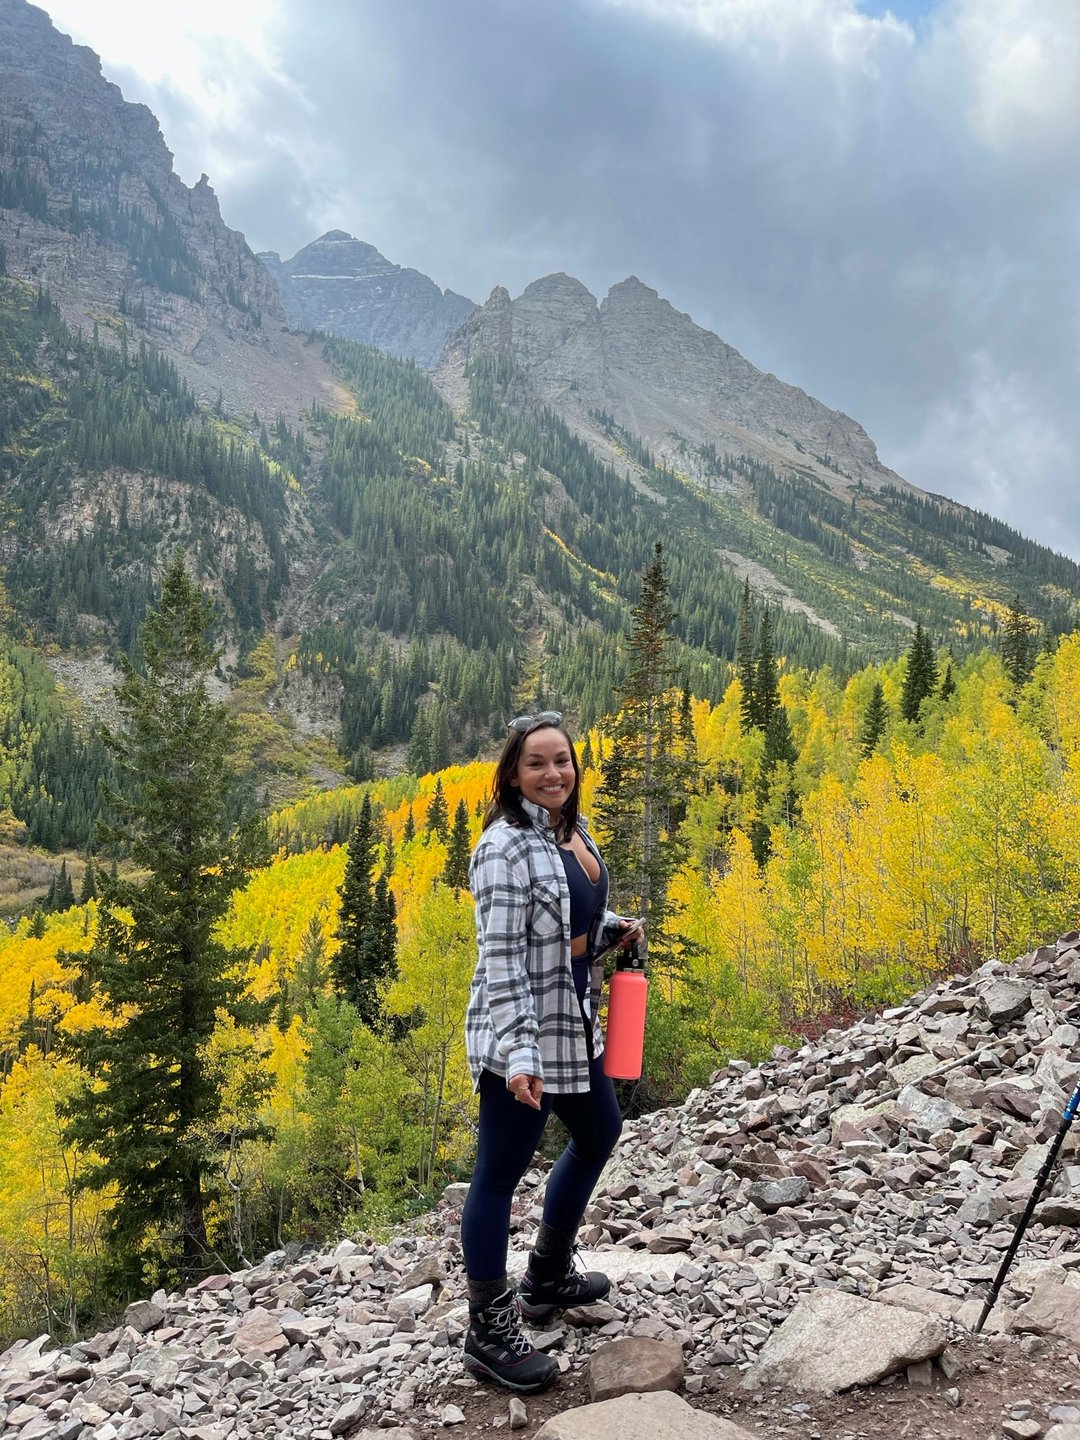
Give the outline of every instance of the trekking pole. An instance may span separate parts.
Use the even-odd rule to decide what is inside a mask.
[[[1078,1084],[1065,1108],[1060,1126],[1035,1181],[1034,1187],[1024,1212],[1018,1224],[1011,1243],[1004,1257],[973,1333],[978,1334],[995,1303],[1052,1168],[1067,1133],[1080,1107],[1080,1084]]]

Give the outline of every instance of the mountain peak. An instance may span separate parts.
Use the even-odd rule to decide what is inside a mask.
[[[366,344],[431,368],[436,363],[448,335],[459,327],[476,306],[472,300],[441,289],[434,281],[417,270],[404,268],[387,259],[373,246],[340,229],[332,229],[302,248],[290,259],[282,262],[268,252],[264,263],[277,282],[291,327],[302,330],[321,330]]]
[[[507,355],[528,375],[538,398],[572,416],[591,436],[599,409],[640,440],[662,461],[709,484],[709,456],[727,453],[750,456],[780,470],[789,469],[823,480],[831,489],[862,482],[874,485],[904,483],[880,463],[873,443],[856,422],[771,375],[765,374],[718,336],[697,324],[634,274],[615,284],[599,304],[584,283],[562,271],[532,281],[512,303],[500,286],[453,347],[440,370],[440,382],[472,355],[486,352]]]
[[[658,291],[648,286],[635,275],[631,275],[610,288],[606,297],[609,301],[613,298],[634,297],[647,298],[655,301],[660,299]]]
[[[555,272],[530,283],[519,298],[523,301],[548,296],[569,297],[595,305],[596,299],[584,284],[576,278],[564,272]]]

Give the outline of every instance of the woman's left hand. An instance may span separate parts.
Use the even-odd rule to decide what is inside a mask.
[[[541,1109],[540,1103],[543,1092],[543,1081],[541,1077],[530,1075],[515,1075],[508,1080],[507,1087],[514,1099],[537,1110]]]

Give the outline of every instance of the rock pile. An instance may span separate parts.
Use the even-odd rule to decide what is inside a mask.
[[[747,1400],[782,1386],[791,1401],[903,1374],[910,1386],[952,1384],[958,1369],[954,1348],[973,1324],[1080,1072],[1080,936],[1072,934],[1007,966],[988,964],[971,977],[948,979],[905,1004],[757,1066],[736,1061],[680,1106],[629,1124],[582,1225],[585,1263],[613,1277],[611,1300],[566,1316],[534,1337],[574,1374],[586,1369],[598,1412],[630,1390],[682,1391],[669,1399],[702,1410],[713,1392],[736,1384]],[[474,1382],[462,1374],[458,1354],[467,1318],[455,1209],[449,1199],[419,1227],[384,1244],[345,1239],[332,1254],[269,1257],[254,1269],[211,1277],[185,1295],[156,1295],[129,1308],[119,1328],[61,1350],[22,1341],[0,1358],[0,1434],[24,1440],[252,1440],[286,1434],[296,1440],[373,1435],[407,1440],[462,1425]],[[1080,1219],[1080,1167],[1072,1134],[986,1330],[1007,1331],[1029,1352],[1059,1339],[1080,1350],[1080,1259],[1067,1228]],[[521,1261],[537,1220],[545,1166],[538,1163],[523,1189],[513,1250]],[[1012,1435],[1042,1433],[1043,1426],[1023,1415],[1006,1417]],[[758,1434],[720,1421],[710,1431],[702,1421],[701,1436]],[[670,1401],[659,1394],[651,1406],[681,1435]],[[1057,1418],[1062,1440],[1073,1436],[1068,1405]],[[521,1406],[502,1417],[511,1428],[527,1423]],[[539,1432],[551,1437],[581,1433],[565,1425]],[[638,1433],[618,1421],[620,1440]]]

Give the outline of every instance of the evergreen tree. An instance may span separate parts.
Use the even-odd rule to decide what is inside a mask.
[[[57,912],[65,911],[76,904],[74,890],[65,859],[62,863],[55,880],[52,909]]]
[[[206,682],[218,658],[207,639],[216,607],[189,577],[180,551],[164,571],[158,605],[147,617],[140,634],[145,673],[121,655],[122,680],[115,695],[123,727],[107,736],[123,785],[110,798],[116,819],[105,831],[109,844],[126,847],[142,879],[122,882],[113,874],[105,890],[96,943],[82,962],[84,979],[94,987],[108,1023],[85,1032],[75,1042],[92,1081],[67,1107],[67,1140],[88,1156],[79,1184],[115,1195],[107,1220],[107,1238],[123,1289],[144,1285],[149,1265],[191,1276],[221,1262],[209,1252],[206,1228],[207,1183],[220,1165],[224,1077],[206,1049],[220,1011],[245,1025],[266,1017],[263,1009],[243,999],[245,955],[218,940],[217,928],[252,865],[264,858],[255,829],[234,830],[228,819],[234,780],[230,756],[234,729],[224,706],[210,701]]]
[[[780,704],[771,714],[765,730],[765,746],[755,788],[757,815],[751,826],[750,837],[753,851],[759,865],[764,867],[771,851],[770,831],[773,824],[793,824],[797,814],[798,802],[792,779],[792,771],[798,757],[785,708]]]
[[[455,812],[453,825],[450,835],[446,862],[441,878],[448,885],[458,889],[468,888],[468,873],[471,854],[471,841],[469,815],[464,799],[459,799]]]
[[[867,758],[873,754],[887,727],[889,715],[889,706],[885,700],[882,682],[875,682],[872,694],[866,710],[858,743],[862,757]]]
[[[739,610],[736,652],[736,673],[741,685],[740,716],[743,730],[748,731],[757,724],[757,711],[755,693],[755,673],[753,627],[750,586],[748,577],[744,584]]]
[[[616,903],[646,917],[653,946],[662,945],[662,934],[668,911],[668,885],[682,855],[678,834],[686,803],[688,764],[677,742],[680,698],[672,689],[676,672],[670,655],[671,629],[675,616],[669,601],[662,546],[658,541],[643,580],[641,596],[633,612],[626,673],[618,692],[619,711],[613,728],[611,754],[604,767],[597,813],[606,831],[605,854]]]
[[[441,777],[438,777],[426,814],[424,830],[426,835],[436,834],[445,843],[449,838],[449,810],[443,789]]]
[[[1001,636],[1000,647],[1003,668],[1014,690],[1019,690],[1031,677],[1037,647],[1035,642],[1033,621],[1021,610],[1019,596],[1015,596],[1010,605]]]
[[[431,763],[431,741],[430,724],[427,711],[429,707],[417,707],[409,742],[407,766],[410,771],[417,775],[429,774],[433,767]]]
[[[326,947],[321,910],[310,919],[301,939],[300,953],[297,960],[294,985],[292,991],[296,1012],[305,1022],[323,989],[326,978]]]
[[[405,820],[403,825],[402,842],[404,846],[410,843],[415,839],[416,830],[414,817],[411,805],[407,811]]]
[[[939,693],[941,701],[947,701],[956,691],[957,687],[953,672],[952,663],[951,661],[947,663],[945,673],[943,677]]]
[[[373,934],[372,948],[380,975],[388,980],[395,979],[397,972],[397,939],[396,904],[385,871],[378,877],[374,893],[372,930]]]
[[[937,664],[930,641],[919,620],[916,626],[916,632],[907,656],[907,664],[900,704],[901,717],[919,726],[920,710],[923,700],[933,693],[937,686],[938,680]]]
[[[374,889],[373,880],[376,840],[370,797],[364,794],[356,826],[350,839],[343,883],[339,890],[340,901],[338,927],[334,937],[341,943],[331,966],[333,983],[338,996],[355,1007],[365,1025],[376,1029],[381,1018],[381,1004],[378,993],[378,985],[381,978],[374,940]]]
[[[83,906],[91,900],[97,898],[98,892],[98,885],[96,873],[92,857],[87,862],[80,891],[79,902]]]
[[[779,673],[774,646],[772,617],[766,605],[762,618],[754,667],[754,690],[752,711],[756,727],[766,731],[771,717],[780,706]]]

